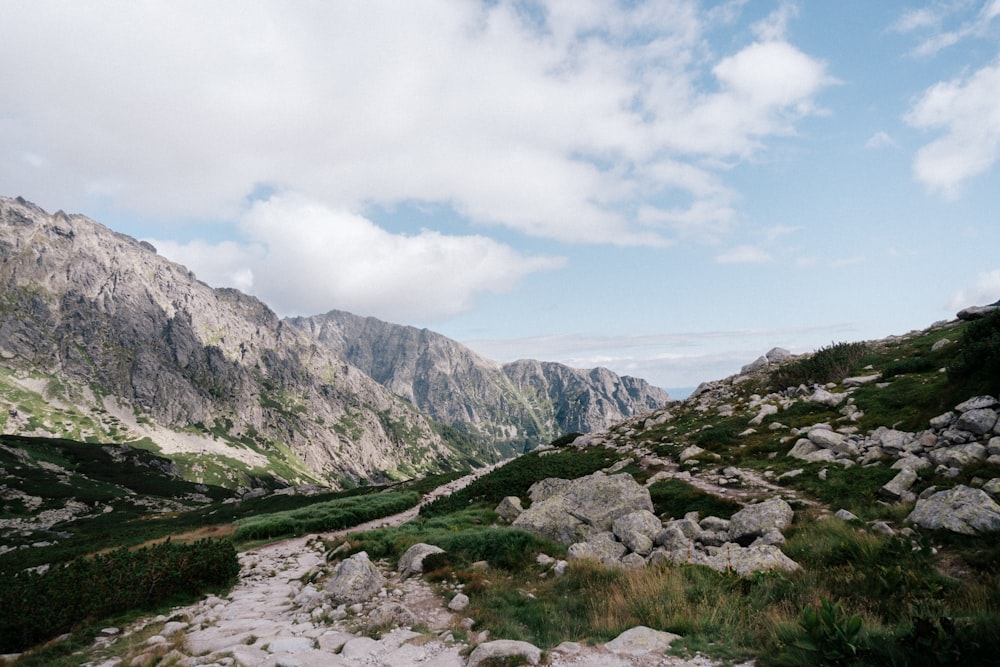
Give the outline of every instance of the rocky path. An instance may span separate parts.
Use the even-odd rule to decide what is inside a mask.
[[[322,590],[323,577],[328,573],[324,551],[329,540],[354,532],[399,525],[417,517],[418,507],[402,513],[343,531],[291,539],[265,545],[240,554],[241,574],[238,582],[225,598],[211,596],[191,606],[175,609],[170,616],[145,620],[121,633],[110,627],[94,647],[93,656],[108,655],[111,644],[129,647],[122,657],[98,658],[88,664],[97,667],[144,667],[155,664],[182,667],[322,667],[333,666],[397,667],[464,667],[477,664],[482,651],[472,652],[476,644],[490,645],[488,634],[471,631],[471,620],[447,608],[439,593],[420,577],[401,578],[398,573],[386,571],[388,583],[372,601],[359,605],[331,607]],[[691,660],[663,657],[664,647],[655,645],[655,634],[634,633],[620,642],[592,647],[568,642],[548,652],[545,660],[553,667],[709,667],[718,663],[702,658]],[[406,607],[418,620],[421,633],[404,626],[385,632],[385,610]],[[434,491],[423,499],[424,503],[460,489],[489,470],[483,470]]]

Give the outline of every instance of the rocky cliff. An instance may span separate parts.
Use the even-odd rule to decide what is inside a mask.
[[[153,425],[201,439],[195,450],[207,455],[220,453],[249,467],[294,478],[344,482],[448,467],[465,455],[443,441],[427,418],[306,333],[281,321],[263,302],[231,289],[211,289],[188,270],[159,256],[151,245],[114,232],[81,215],[50,214],[22,199],[0,198],[0,355],[8,388],[2,417],[7,432],[65,435],[82,439],[148,435]],[[46,400],[34,413],[24,405],[32,391]],[[106,413],[116,414],[115,429],[83,427],[79,424],[107,424]],[[230,445],[222,452],[212,450],[213,443]],[[27,423],[7,423],[27,416]],[[154,434],[153,445],[165,446]]]
[[[429,330],[393,324],[340,311],[332,311],[324,315],[289,319],[290,323],[312,335],[393,392],[436,419],[479,437],[486,438],[511,451],[544,444],[567,432],[600,430],[629,417],[660,407],[670,399],[666,392],[637,378],[621,377],[606,369],[578,370],[556,363],[523,360],[503,365],[483,357],[457,342]]]

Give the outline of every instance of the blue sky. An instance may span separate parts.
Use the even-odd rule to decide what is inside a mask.
[[[583,367],[602,365],[671,389],[723,377],[776,345],[801,353],[835,342],[902,334],[1000,297],[1000,0],[786,2],[662,0],[655,2],[524,1],[302,2],[81,2],[0,0],[0,194],[25,197],[52,211],[79,212],[154,245],[213,286],[235,286],[260,297],[281,315],[307,315],[338,309],[436,330],[494,359],[538,358]]]

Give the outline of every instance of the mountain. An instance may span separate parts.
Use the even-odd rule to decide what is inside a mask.
[[[0,198],[0,347],[4,432],[119,441],[140,440],[184,462],[193,476],[209,481],[239,469],[248,483],[252,477],[278,476],[289,482],[319,481],[339,485],[450,468],[479,452],[459,450],[443,439],[429,419],[302,331],[283,322],[261,301],[231,289],[214,289],[196,279],[191,271],[158,255],[151,245],[114,232],[81,215],[50,214],[22,199]]]
[[[634,377],[620,376],[606,369],[580,370],[556,363],[524,360],[503,364],[484,358],[457,342],[430,330],[394,324],[337,310],[321,315],[288,319],[289,323],[307,332],[389,389],[438,421],[449,424],[477,438],[484,438],[520,450],[547,443],[565,433],[601,430],[628,417],[660,407],[670,399],[666,392]]]
[[[50,214],[26,200],[0,197],[0,426],[4,433],[135,444],[175,460],[188,480],[225,486],[318,483],[339,487],[404,478],[492,462],[572,431],[590,431],[666,403],[667,394],[633,378],[621,378],[607,370],[581,371],[539,361],[499,365],[438,334],[341,313],[283,321],[260,300],[232,289],[212,289],[186,268],[159,256],[152,245],[112,231],[83,215]]]

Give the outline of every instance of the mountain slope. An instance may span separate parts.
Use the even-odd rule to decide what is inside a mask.
[[[599,430],[634,415],[661,406],[669,400],[667,393],[633,377],[620,377],[607,369],[579,370],[552,362],[520,361],[502,365],[481,356],[457,342],[429,330],[393,324],[340,311],[332,311],[324,315],[288,319],[291,324],[311,334],[393,392],[437,420],[518,450],[545,443],[567,432]]]
[[[279,472],[291,481],[317,479],[338,483],[448,467],[463,456],[442,440],[429,420],[299,329],[284,324],[263,302],[234,290],[209,288],[186,269],[159,256],[150,245],[116,233],[81,215],[50,214],[22,199],[0,198],[0,356],[3,360],[6,408],[0,416],[7,431],[121,440],[166,430],[188,436],[186,450],[202,467],[217,463],[214,457],[222,453],[248,470]],[[44,398],[25,415],[25,395]],[[114,435],[107,428],[107,413],[116,415]],[[164,441],[153,434],[152,440],[162,448]],[[27,417],[27,423],[5,423]]]

